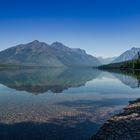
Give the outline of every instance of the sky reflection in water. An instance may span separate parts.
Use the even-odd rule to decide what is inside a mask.
[[[139,73],[135,73],[107,72],[94,69],[25,69],[23,70],[1,70],[0,73],[0,139],[20,139],[41,140],[65,139],[72,140],[76,140],[78,139],[83,140],[87,139],[96,132],[101,125],[111,116],[118,112],[129,103],[127,102],[136,98],[140,97],[139,79],[140,79]]]

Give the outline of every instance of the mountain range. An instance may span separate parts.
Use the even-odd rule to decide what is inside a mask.
[[[135,59],[139,58],[138,57],[138,52],[140,52],[140,48],[136,48],[135,47],[131,48],[131,49],[126,51],[126,52],[123,53],[113,61],[112,62],[112,63],[116,63],[123,62]]]
[[[131,69],[135,70],[140,69],[140,48],[131,48],[131,49],[125,52],[115,59],[112,63],[99,66],[98,68],[101,69],[118,69],[125,70],[123,69],[131,70],[129,69],[133,70]]]
[[[115,64],[115,68],[117,63],[118,65],[119,63],[118,67],[122,62],[133,60],[138,58],[138,51],[140,54],[140,48],[136,48],[134,47],[121,54],[120,56],[116,57],[105,58],[99,57],[97,58],[93,56],[86,53],[86,51],[79,48],[70,48],[66,46],[59,42],[55,42],[50,45],[44,42],[41,42],[37,40],[35,40],[31,42],[26,44],[21,44],[7,49],[0,52],[0,66],[26,66],[36,66],[55,67],[97,67],[101,65],[111,64]]]
[[[44,42],[40,42],[37,40],[34,41],[26,44],[24,44],[18,45],[7,49],[0,52],[0,64],[13,65],[33,66],[38,66],[57,67],[86,67],[94,67],[101,65],[100,61],[95,57],[86,53],[85,51],[79,48],[70,48],[66,46],[59,42],[55,42],[50,45]]]

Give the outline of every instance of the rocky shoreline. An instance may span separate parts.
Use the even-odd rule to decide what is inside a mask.
[[[130,101],[129,105],[128,106],[124,108],[123,112],[114,116],[106,122],[92,138],[92,140],[140,140],[140,98],[134,101]]]

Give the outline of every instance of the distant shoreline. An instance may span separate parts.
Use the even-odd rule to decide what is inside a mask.
[[[20,69],[25,68],[29,69],[27,68],[31,69],[34,68],[32,69],[37,68],[46,68],[44,69],[51,68],[64,68],[62,69],[67,68],[85,68],[98,69],[97,67],[85,66],[69,66],[71,67],[64,66],[58,67],[60,66],[34,66],[20,65],[16,65],[8,64],[10,65],[6,64],[8,65],[2,64],[0,64],[0,69]]]

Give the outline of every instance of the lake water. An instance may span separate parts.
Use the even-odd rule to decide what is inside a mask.
[[[92,135],[96,133],[99,128],[103,125],[103,123],[113,115],[121,111],[130,101],[140,97],[140,90],[139,86],[140,82],[140,77],[138,72],[127,73],[121,72],[110,72],[102,71],[94,69],[87,68],[83,69],[58,69],[60,68],[54,69],[39,69],[5,70],[0,70],[0,140],[88,140]]]

